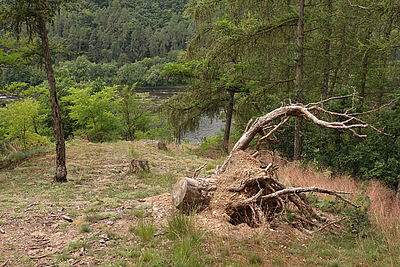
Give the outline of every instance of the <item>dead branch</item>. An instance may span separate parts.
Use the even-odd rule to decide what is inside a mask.
[[[207,164],[208,163],[204,163],[204,164],[195,170],[192,176],[192,180],[193,179],[197,178],[201,171]]]
[[[327,228],[327,227],[335,225],[347,219],[348,218],[343,217],[345,218],[338,219],[340,220],[333,221],[329,223],[326,224],[313,232],[314,233],[319,232]]]
[[[256,148],[258,151],[260,147],[262,142],[265,140],[266,140],[274,133],[283,125],[291,118],[289,117],[284,117],[279,124],[277,124],[274,128],[261,138],[259,140],[257,144]]]
[[[309,187],[307,188],[297,187],[295,188],[286,188],[275,192],[265,196],[262,196],[262,199],[268,199],[277,197],[283,195],[296,193],[314,192],[332,195],[336,196],[336,197],[345,202],[357,208],[361,207],[360,206],[355,204],[341,196],[341,194],[352,194],[351,192],[347,192],[341,191],[322,189],[317,187]]]
[[[259,148],[261,143],[262,142],[270,137],[271,135],[288,122],[289,118],[294,117],[301,117],[319,126],[332,129],[345,130],[350,132],[354,135],[361,138],[367,137],[367,135],[358,133],[355,129],[370,128],[382,134],[388,135],[360,118],[356,116],[367,114],[378,110],[380,109],[375,109],[370,112],[347,114],[349,113],[341,113],[330,111],[322,107],[323,104],[332,101],[352,97],[358,97],[354,94],[349,94],[351,95],[333,97],[314,103],[310,103],[306,105],[302,104],[290,104],[276,109],[261,117],[249,122],[244,133],[234,146],[230,154],[221,167],[217,170],[217,174],[224,172],[233,153],[239,150],[244,150],[248,148],[251,142],[258,133],[263,135],[257,144],[257,148]],[[318,112],[345,118],[343,121],[326,121],[317,117],[316,112]],[[280,119],[282,119],[280,123],[274,126],[269,125],[274,121]],[[264,130],[272,128],[268,133],[264,133]],[[386,107],[393,104],[393,101],[385,106]]]

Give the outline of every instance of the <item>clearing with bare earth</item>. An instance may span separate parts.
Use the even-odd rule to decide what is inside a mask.
[[[206,164],[200,176],[212,175],[215,169],[224,159],[215,160],[196,155],[194,146],[169,144],[167,151],[157,149],[157,141],[146,140],[96,144],[77,139],[68,144],[68,158],[69,182],[64,184],[52,184],[54,153],[42,153],[0,171],[0,266],[255,266],[400,266],[400,226],[398,205],[392,192],[375,182],[361,184],[348,177],[335,177],[328,171],[317,171],[313,168],[275,158],[280,163],[279,175],[286,184],[294,186],[317,186],[330,189],[356,192],[351,199],[369,208],[361,211],[348,214],[348,229],[338,235],[321,232],[311,236],[294,229],[287,220],[253,229],[246,224],[232,225],[223,215],[223,198],[228,196],[217,194],[208,209],[196,215],[187,216],[180,214],[172,207],[169,193],[173,184],[182,177],[190,177],[199,166]],[[245,155],[237,158],[223,176],[220,186],[231,182],[252,166],[251,159]],[[314,195],[309,196],[314,205],[329,212],[339,212],[333,199]],[[129,173],[129,164],[133,158],[147,160],[151,171],[135,174]]]

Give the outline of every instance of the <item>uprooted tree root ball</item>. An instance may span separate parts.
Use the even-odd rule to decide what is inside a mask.
[[[213,176],[208,178],[184,178],[177,182],[172,194],[175,206],[181,209],[186,213],[211,211],[215,214],[222,214],[221,218],[233,225],[246,224],[253,228],[269,224],[288,223],[297,229],[308,234],[323,230],[333,233],[340,232],[344,227],[340,224],[344,219],[332,214],[327,214],[312,206],[305,193],[312,192],[331,195],[356,208],[359,207],[346,199],[342,195],[351,193],[312,187],[288,187],[279,180],[277,175],[278,165],[271,163],[266,165],[244,151],[239,151],[232,156],[225,172],[217,177]]]
[[[294,218],[289,223],[296,228],[308,234],[325,229],[333,233],[342,228],[338,223],[344,218],[333,218],[324,214],[311,205],[305,193],[308,192],[314,192],[336,196],[339,199],[355,207],[359,207],[340,195],[351,193],[324,189],[313,187],[288,187],[279,181],[276,174],[277,166],[270,163],[263,171],[265,175],[252,175],[250,171],[247,171],[243,179],[225,188],[227,191],[232,192],[231,199],[226,205],[225,212],[229,217],[229,222],[234,225],[245,223],[251,227],[258,227],[264,224],[272,222],[281,221],[289,217]]]

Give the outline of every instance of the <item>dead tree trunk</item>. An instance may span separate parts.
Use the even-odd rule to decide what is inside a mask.
[[[212,196],[212,192],[216,190],[216,180],[207,179],[195,178],[197,179],[189,178],[184,178],[176,182],[172,190],[172,199],[173,205],[187,214],[193,212],[197,212],[202,210],[208,206]]]
[[[375,130],[378,130],[361,119],[357,117],[364,114],[356,113],[353,114],[349,113],[342,113],[332,112],[323,108],[322,105],[330,101],[351,97],[355,95],[348,95],[346,96],[342,96],[334,97],[318,102],[305,105],[301,104],[294,104],[278,108],[263,116],[256,119],[254,122],[250,122],[246,130],[234,146],[223,165],[220,167],[218,172],[223,172],[232,154],[239,150],[244,150],[248,148],[252,140],[259,134],[262,136],[259,142],[266,140],[287,122],[291,117],[300,118],[310,121],[315,124],[327,128],[343,130],[348,130],[358,137],[368,137],[365,135],[357,133],[354,129],[371,127]],[[324,114],[338,117],[344,119],[341,121],[337,121],[331,122],[320,119],[313,113],[317,113],[320,114]],[[275,121],[280,119],[281,122],[275,125],[270,125]]]
[[[234,96],[235,92],[231,90],[229,91],[228,92],[228,101],[226,109],[226,121],[224,134],[223,145],[222,147],[224,152],[228,155],[229,153],[229,143],[230,133],[232,121],[234,104]]]
[[[303,101],[303,85],[302,85],[304,69],[304,19],[305,5],[304,0],[299,0],[299,15],[297,28],[296,41],[296,76],[295,80],[296,88],[296,101],[299,103]],[[295,125],[293,153],[293,160],[299,160],[301,159],[303,143],[302,135],[301,131],[303,122],[301,117],[297,117],[296,120]]]

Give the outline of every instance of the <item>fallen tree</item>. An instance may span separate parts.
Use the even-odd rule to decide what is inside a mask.
[[[198,212],[208,207],[215,191],[219,194],[225,194],[229,196],[223,198],[224,211],[229,223],[236,225],[245,223],[252,227],[258,227],[275,219],[289,214],[292,219],[289,223],[301,231],[309,234],[318,231],[324,230],[334,233],[341,228],[340,222],[345,219],[332,216],[328,216],[311,205],[306,194],[310,192],[334,196],[339,200],[356,208],[360,207],[343,196],[352,193],[313,187],[289,187],[280,182],[277,176],[278,166],[271,163],[267,165],[262,161],[258,166],[258,170],[249,171],[241,177],[236,177],[235,182],[229,185],[219,186],[223,183],[218,179],[226,170],[232,158],[240,151],[246,150],[257,135],[261,136],[255,145],[256,151],[251,155],[258,157],[261,143],[267,140],[293,117],[300,117],[326,128],[350,131],[354,135],[361,138],[366,138],[365,134],[360,134],[359,129],[368,127],[385,134],[364,121],[359,116],[367,113],[350,113],[350,111],[343,113],[332,112],[324,108],[324,104],[330,101],[355,96],[350,95],[346,96],[335,97],[318,102],[305,105],[301,104],[292,104],[278,108],[263,116],[249,122],[244,133],[234,146],[231,152],[221,167],[217,169],[216,176],[209,180],[203,178],[197,179],[198,169],[192,178],[185,178],[177,182],[172,193],[175,207],[183,209],[187,213],[191,211]],[[340,121],[328,121],[320,118],[324,114],[339,117]]]

